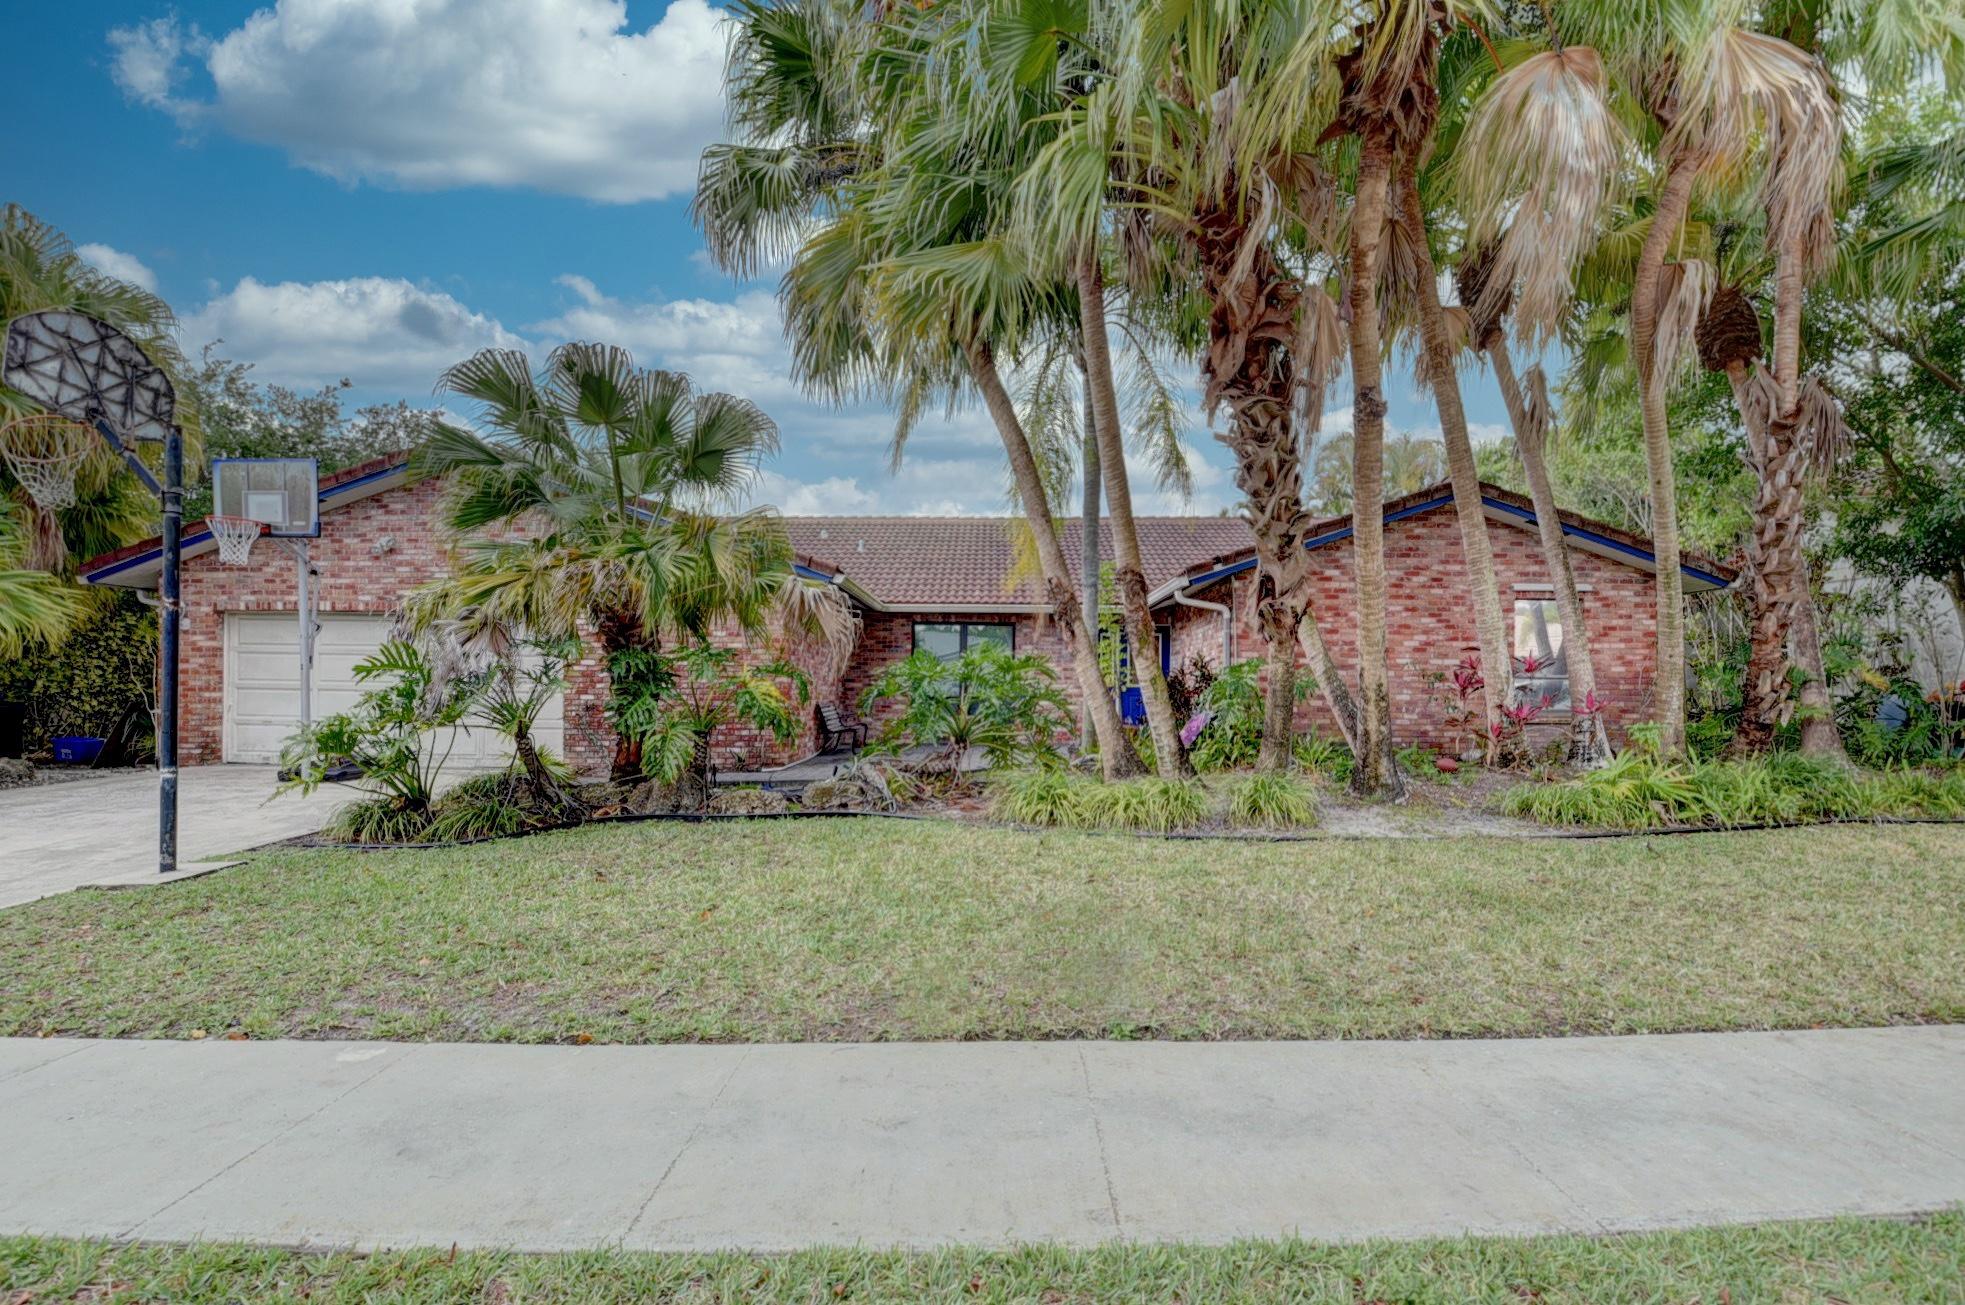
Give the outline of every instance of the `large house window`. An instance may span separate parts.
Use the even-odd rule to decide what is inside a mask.
[[[1514,665],[1513,689],[1516,701],[1538,705],[1547,697],[1549,712],[1566,713],[1571,708],[1569,685],[1561,622],[1555,602],[1551,599],[1528,598],[1515,600],[1513,645]]]
[[[1014,627],[1013,623],[971,622],[956,622],[944,623],[916,622],[913,626],[914,650],[927,651],[944,661],[954,660],[970,649],[986,644],[994,644],[1007,651],[1014,651]]]

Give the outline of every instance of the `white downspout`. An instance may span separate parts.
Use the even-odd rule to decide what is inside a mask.
[[[1184,584],[1181,588],[1174,591],[1172,597],[1178,605],[1214,611],[1222,616],[1222,667],[1225,668],[1233,662],[1233,629],[1231,608],[1226,604],[1188,597],[1188,586]]]

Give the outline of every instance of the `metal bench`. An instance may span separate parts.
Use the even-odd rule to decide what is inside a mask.
[[[843,715],[835,704],[823,702],[818,705],[817,711],[820,734],[821,751],[828,751],[843,744],[850,744],[855,752],[866,745],[868,726],[854,717]]]

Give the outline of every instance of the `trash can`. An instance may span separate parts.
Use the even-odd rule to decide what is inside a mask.
[[[104,738],[89,736],[59,736],[52,740],[54,759],[57,763],[71,765],[87,765],[93,762],[100,753],[105,743]]]

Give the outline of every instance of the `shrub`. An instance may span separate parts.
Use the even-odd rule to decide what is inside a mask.
[[[1147,777],[1112,783],[1087,783],[1081,795],[1088,823],[1097,828],[1164,833],[1201,825],[1209,812],[1206,795],[1200,786],[1192,781]]]
[[[340,807],[324,825],[321,835],[333,841],[356,843],[405,843],[422,841],[431,821],[429,809],[409,804],[400,796],[386,795],[357,800]]]
[[[69,734],[109,737],[129,712],[149,708],[157,662],[157,620],[155,612],[142,606],[133,594],[118,594],[102,603],[54,648],[38,648],[0,663],[0,701],[18,702],[26,707],[24,744],[29,755],[47,750],[54,736]],[[137,752],[144,757],[154,755],[153,734],[147,727],[138,731]]]
[[[1259,754],[1265,708],[1259,676],[1263,666],[1262,659],[1252,658],[1232,663],[1215,676],[1198,698],[1195,715],[1185,722],[1191,730],[1197,720],[1202,722],[1193,735],[1188,754],[1196,769],[1204,772],[1230,769],[1252,765]]]
[[[542,809],[548,799],[536,793],[524,772],[515,769],[474,776],[450,788],[431,807],[431,822],[421,837],[428,841],[451,841],[510,836],[531,829],[544,828],[563,823],[556,813]]]
[[[994,644],[981,644],[946,662],[924,650],[887,667],[862,696],[861,713],[871,719],[879,703],[894,703],[898,709],[873,742],[874,751],[897,752],[910,745],[936,744],[954,761],[971,748],[983,750],[994,767],[1055,764],[1059,759],[1055,738],[1071,729],[1067,701],[1056,686],[1056,671],[1047,658],[1033,654],[1014,654]]]
[[[1965,775],[1901,770],[1873,776],[1791,752],[1736,761],[1666,762],[1646,748],[1628,750],[1606,767],[1572,781],[1519,787],[1504,797],[1506,812],[1553,825],[1641,830],[1684,825],[1719,827],[1881,817],[1965,817]]]
[[[999,817],[1019,824],[1050,827],[1082,827],[1089,823],[1083,796],[1090,783],[1061,770],[1052,768],[1004,772],[995,778],[993,811]]]
[[[1229,788],[1227,812],[1229,822],[1234,825],[1274,829],[1300,828],[1316,824],[1318,820],[1317,802],[1314,792],[1307,784],[1290,776],[1275,774],[1256,774],[1239,779]]]
[[[1323,776],[1337,783],[1348,783],[1353,767],[1354,759],[1349,748],[1341,738],[1330,738],[1313,729],[1308,733],[1297,737],[1293,746],[1294,758],[1298,767],[1309,773]]]

